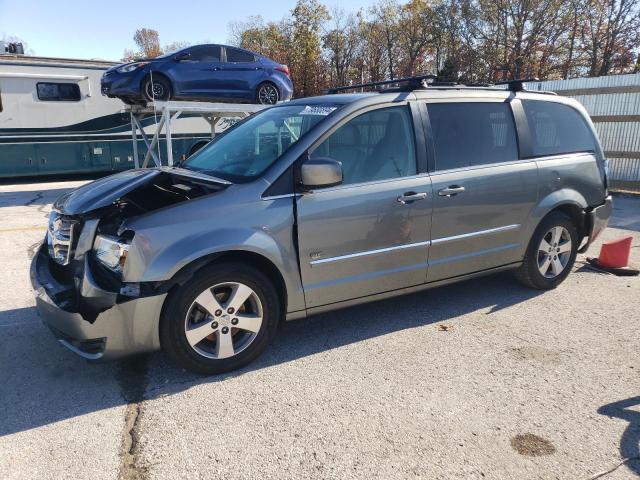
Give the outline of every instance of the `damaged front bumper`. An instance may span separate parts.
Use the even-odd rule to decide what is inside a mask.
[[[94,280],[90,266],[86,259],[81,278],[74,278],[72,283],[66,284],[56,279],[52,273],[50,261],[45,246],[39,249],[33,259],[30,272],[32,284],[36,294],[37,309],[43,321],[63,345],[77,354],[88,360],[109,360],[160,349],[159,332],[159,320],[166,293],[138,298],[123,297],[117,293],[102,289]]]

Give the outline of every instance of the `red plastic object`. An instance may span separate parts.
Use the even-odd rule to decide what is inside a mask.
[[[600,253],[598,258],[598,262],[602,267],[609,268],[623,268],[628,266],[631,246],[633,238],[632,236],[628,236],[619,239],[606,242],[602,244]]]

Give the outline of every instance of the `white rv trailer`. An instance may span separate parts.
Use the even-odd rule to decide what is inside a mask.
[[[116,64],[106,61],[35,57],[0,53],[0,177],[37,176],[51,174],[118,171],[134,166],[130,112],[121,101],[103,96],[100,91],[100,79],[104,71]],[[174,158],[180,158],[210,139],[211,127],[199,117],[183,116],[172,125],[172,149]],[[151,111],[141,120],[146,134],[153,135],[160,116]],[[166,149],[162,135],[157,146],[161,161]],[[140,149],[145,149],[144,143],[139,139]]]

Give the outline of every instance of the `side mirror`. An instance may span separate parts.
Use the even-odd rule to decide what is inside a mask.
[[[188,52],[182,52],[177,54],[176,54],[174,58],[175,61],[181,61],[188,60],[191,56],[192,55]]]
[[[342,162],[326,157],[312,159],[308,159],[301,165],[300,176],[301,183],[304,188],[309,190],[319,188],[335,186],[341,184],[343,180]]]

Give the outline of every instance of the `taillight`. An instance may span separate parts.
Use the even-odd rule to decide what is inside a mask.
[[[280,71],[287,75],[288,76],[290,76],[290,72],[288,66],[286,65],[280,65],[275,68],[275,70]]]

